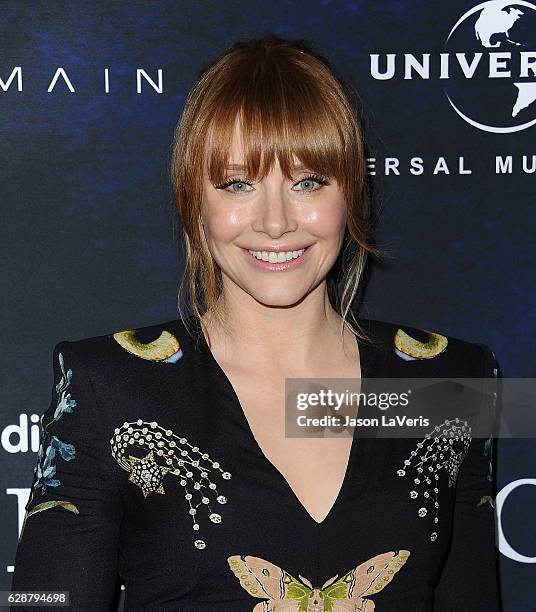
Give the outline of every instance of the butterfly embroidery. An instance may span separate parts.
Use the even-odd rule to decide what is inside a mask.
[[[375,608],[375,603],[368,597],[382,590],[406,562],[410,554],[406,549],[382,553],[356,567],[337,580],[338,574],[327,580],[322,587],[314,587],[308,579],[300,575],[298,580],[281,568],[259,557],[239,555],[228,556],[229,566],[247,592],[255,597],[265,599],[253,607],[252,612],[372,612]]]

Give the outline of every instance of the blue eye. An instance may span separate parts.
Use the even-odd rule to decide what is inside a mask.
[[[232,193],[247,193],[252,190],[245,189],[246,186],[253,188],[252,183],[242,179],[234,178],[216,186],[217,189],[226,190]],[[304,177],[294,184],[294,187],[303,183],[311,185],[315,183],[321,186],[330,185],[329,181],[323,176],[315,174],[311,174]],[[319,190],[322,187],[317,187],[311,186],[311,188],[307,187],[295,191],[312,192]],[[241,187],[237,189],[228,189],[229,187],[233,187],[237,186]]]
[[[317,175],[312,174],[305,177],[300,180],[296,185],[302,184],[303,183],[307,183],[311,184],[316,182],[322,186],[329,185],[329,181],[325,177]],[[297,191],[303,191],[310,192],[315,191],[319,189],[319,187],[313,188],[300,189]]]
[[[234,193],[246,193],[249,191],[243,187],[248,186],[252,187],[252,184],[244,180],[238,179],[231,179],[216,187],[218,189],[231,191],[229,192]],[[234,189],[228,190],[228,187],[235,186],[235,184],[242,187],[239,189]]]

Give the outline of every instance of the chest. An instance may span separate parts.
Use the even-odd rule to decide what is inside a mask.
[[[310,393],[317,393],[320,388],[331,387],[329,374],[318,379],[285,385],[286,380],[304,378],[296,372],[284,376],[277,372],[262,374],[227,368],[226,374],[235,392],[237,408],[242,414],[253,443],[271,466],[278,471],[307,513],[318,523],[324,520],[337,499],[347,472],[352,446],[352,430],[335,437],[326,426],[305,426],[298,433],[299,437],[287,435],[288,426],[298,414],[292,403],[293,393],[297,383]],[[335,368],[340,378],[355,376],[354,365],[342,362]],[[320,417],[326,410],[318,406],[311,415],[317,413]]]

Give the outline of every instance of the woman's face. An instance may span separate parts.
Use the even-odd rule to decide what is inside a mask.
[[[336,181],[329,177],[315,176],[306,168],[296,167],[292,182],[284,178],[277,160],[267,176],[259,182],[246,183],[245,170],[235,167],[244,163],[239,127],[237,122],[230,151],[229,166],[224,184],[214,187],[205,171],[202,210],[202,218],[210,252],[222,271],[225,293],[230,292],[236,295],[244,292],[260,303],[269,306],[290,306],[300,301],[323,282],[336,259],[342,244],[346,222],[346,206],[344,197]],[[294,157],[294,164],[300,164],[299,160]]]

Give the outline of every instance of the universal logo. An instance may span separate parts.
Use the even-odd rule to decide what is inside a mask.
[[[536,30],[536,5],[528,1],[510,2],[491,0],[474,6],[460,17],[449,32],[444,44],[445,52],[434,55],[425,52],[419,56],[410,53],[398,54],[370,54],[371,76],[377,80],[388,80],[396,78],[444,79],[444,93],[453,110],[468,124],[483,131],[502,134],[524,130],[536,124],[536,50],[535,34]]]

